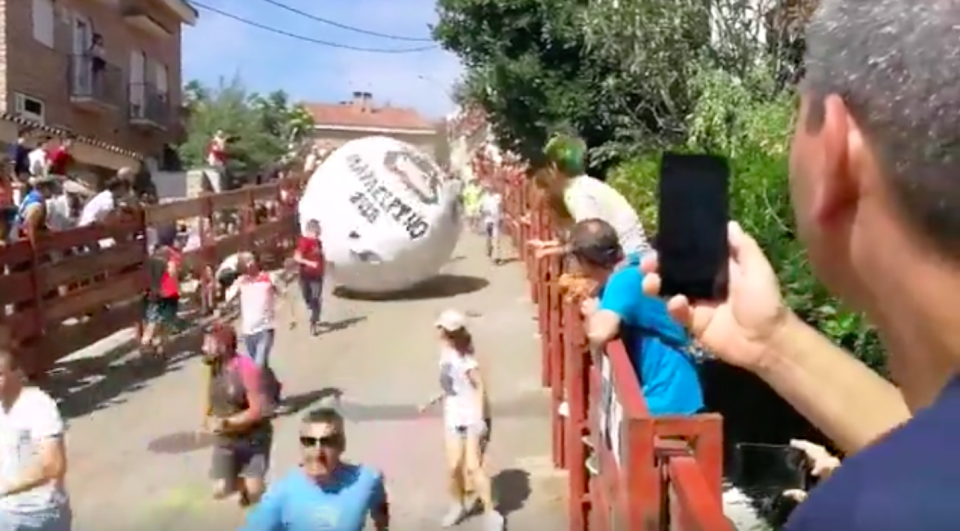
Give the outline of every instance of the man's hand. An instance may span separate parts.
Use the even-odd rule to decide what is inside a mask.
[[[422,414],[426,412],[431,408],[442,400],[444,395],[442,394],[438,394],[422,405],[418,409],[418,413]]]
[[[205,431],[212,433],[221,433],[225,431],[226,427],[226,423],[225,419],[219,417],[213,416],[209,416],[204,420],[204,425]]]
[[[840,466],[841,462],[838,458],[829,453],[824,447],[805,440],[790,440],[790,446],[802,451],[811,467],[811,474],[815,477],[823,479],[830,475]]]
[[[667,301],[667,308],[673,318],[688,328],[694,337],[708,350],[726,362],[755,371],[765,366],[771,353],[769,347],[772,341],[790,321],[791,314],[784,302],[775,272],[755,240],[744,232],[736,222],[730,222],[728,229],[730,256],[728,268],[729,287],[727,299],[722,301],[691,301],[681,294]],[[639,267],[646,273],[643,288],[646,294],[655,296],[659,294],[662,279],[657,273],[658,263],[655,256],[646,256]]]

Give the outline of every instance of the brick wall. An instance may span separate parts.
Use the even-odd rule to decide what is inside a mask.
[[[0,0],[0,95],[7,94],[7,88],[6,61],[2,60],[5,55],[7,47],[7,4],[10,0]],[[6,98],[0,97],[0,112],[7,112],[7,103]]]
[[[157,156],[164,143],[172,142],[179,126],[172,122],[167,132],[160,131],[152,132],[130,127],[126,98],[128,86],[131,50],[143,50],[151,60],[167,65],[170,102],[174,110],[180,107],[181,67],[181,27],[175,16],[158,5],[150,13],[174,34],[162,39],[148,34],[130,25],[121,17],[118,5],[96,0],[56,0],[56,42],[53,50],[34,39],[32,29],[32,0],[0,0],[0,18],[4,12],[6,36],[0,43],[6,43],[6,56],[0,62],[0,68],[6,68],[4,93],[8,110],[14,110],[14,93],[19,92],[43,101],[47,125],[66,127],[77,134],[89,136],[149,156]],[[120,71],[123,97],[114,110],[92,111],[79,108],[71,102],[69,72],[71,56],[73,52],[72,13],[79,13],[91,21],[93,32],[103,35],[107,62]],[[171,117],[175,123],[176,113],[172,111]]]

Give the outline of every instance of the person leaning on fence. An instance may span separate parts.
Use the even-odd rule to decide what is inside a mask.
[[[728,231],[731,252],[729,298],[710,304],[692,304],[683,297],[670,298],[667,305],[705,347],[724,361],[752,370],[825,434],[846,456],[842,465],[814,489],[788,520],[786,531],[952,531],[960,528],[956,494],[960,488],[960,377],[960,312],[960,131],[956,117],[960,112],[960,3],[946,0],[879,1],[823,0],[806,30],[806,76],[800,87],[800,107],[790,155],[790,189],[799,235],[816,276],[851,308],[865,312],[886,348],[888,372],[896,386],[801,320],[785,303],[773,268],[756,241],[733,222]],[[647,294],[659,291],[659,277],[649,273],[644,281]],[[643,263],[644,271],[656,272],[656,260],[652,256]]]
[[[686,330],[669,316],[662,300],[642,294],[643,275],[637,267],[638,262],[625,256],[616,231],[609,223],[599,219],[589,219],[577,223],[571,230],[568,242],[570,253],[580,271],[599,286],[598,296],[585,299],[581,304],[582,313],[586,321],[586,333],[592,348],[604,348],[609,341],[619,337],[622,341],[631,361],[648,408],[652,415],[690,415],[700,412],[704,406],[702,389],[694,360],[689,353],[691,345]]]
[[[15,221],[16,237],[25,237],[35,246],[39,235],[49,230],[48,223],[48,208],[47,199],[55,193],[57,186],[56,179],[49,177],[39,177],[31,180],[32,190],[24,197],[19,206]]]
[[[588,219],[601,219],[615,228],[622,248],[627,255],[642,254],[650,249],[640,218],[631,204],[616,190],[602,181],[586,175],[586,157],[587,147],[583,140],[565,135],[557,135],[547,143],[544,149],[546,164],[533,173],[534,185],[543,192],[551,219],[555,228],[565,231],[577,222]],[[528,243],[535,249],[538,257],[562,254],[565,248],[562,240],[541,241],[533,240]],[[526,216],[523,222],[530,222]]]

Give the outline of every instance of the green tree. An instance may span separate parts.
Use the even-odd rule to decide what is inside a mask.
[[[630,76],[617,59],[591,50],[584,30],[585,2],[575,0],[438,0],[439,19],[433,34],[445,48],[457,54],[466,66],[463,83],[457,92],[462,99],[482,107],[488,114],[493,130],[503,146],[529,159],[536,157],[551,134],[560,130],[577,132],[596,150],[592,159],[595,172],[621,155],[627,146],[664,144],[664,138],[675,136],[677,119],[664,120],[664,114],[684,115],[689,102],[685,100],[667,105],[666,93],[648,89]],[[658,72],[650,72],[647,77],[656,77]]]
[[[278,161],[291,151],[291,144],[296,144],[308,135],[313,125],[309,113],[300,105],[291,104],[286,93],[280,90],[264,96],[248,92],[239,77],[228,81],[222,80],[217,87],[207,87],[196,81],[189,82],[185,87],[186,100],[190,110],[187,139],[180,147],[180,155],[188,166],[204,166],[208,145],[216,132],[222,130],[230,137],[229,150],[231,170],[239,172],[255,171],[260,168]]]

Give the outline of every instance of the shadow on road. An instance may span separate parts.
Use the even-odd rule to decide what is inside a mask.
[[[522,508],[531,494],[530,477],[529,473],[523,470],[515,469],[504,469],[492,478],[492,489],[498,511],[505,516]]]
[[[144,387],[148,381],[181,368],[183,363],[200,351],[203,326],[210,320],[186,315],[181,317],[187,328],[182,328],[167,346],[167,354],[165,359],[139,357],[137,340],[131,339],[99,355],[58,362],[55,367],[36,382],[42,388],[58,401],[61,413],[67,419],[76,418],[125,401],[124,395],[134,392]]]
[[[481,290],[489,285],[489,281],[480,277],[451,274],[440,274],[416,286],[409,289],[391,293],[362,293],[339,287],[334,292],[335,296],[350,300],[386,302],[403,302],[444,298],[468,294]]]
[[[327,387],[313,391],[289,396],[283,399],[284,410],[283,413],[278,413],[277,417],[285,417],[295,415],[305,410],[318,402],[324,401],[329,398],[333,398],[333,402],[332,406],[338,405],[343,393],[341,389],[333,387]]]
[[[367,319],[365,316],[356,316],[347,318],[337,321],[326,323],[323,326],[320,332],[323,334],[340,331],[346,329]]]
[[[156,438],[147,445],[148,450],[154,453],[163,454],[181,454],[201,450],[209,447],[213,445],[215,441],[215,437],[213,434],[201,432],[198,427],[198,431],[193,431],[177,432]]]

